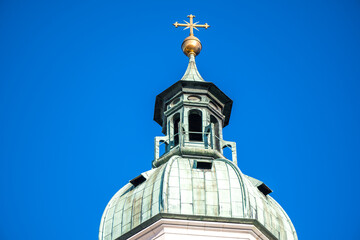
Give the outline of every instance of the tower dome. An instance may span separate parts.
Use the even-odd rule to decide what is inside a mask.
[[[115,194],[106,207],[101,220],[99,235],[99,240],[142,239],[140,240],[160,239],[222,239],[233,240],[237,239],[262,240],[297,240],[297,234],[291,221],[279,204],[269,195],[272,191],[263,182],[243,174],[237,166],[237,156],[236,143],[223,139],[223,128],[229,124],[233,101],[213,83],[205,81],[198,72],[195,61],[195,56],[201,51],[201,45],[199,40],[193,36],[193,28],[199,27],[208,28],[208,24],[200,25],[193,22],[194,15],[189,15],[190,21],[185,24],[174,23],[175,27],[182,26],[190,28],[190,38],[186,38],[182,46],[185,54],[189,57],[188,67],[183,77],[156,97],[154,119],[162,128],[163,136],[155,137],[154,156],[152,163],[152,169],[143,173],[131,180]],[[226,159],[223,153],[223,148],[231,148],[231,159]],[[164,152],[160,157],[160,147]]]
[[[161,216],[170,218],[213,221],[218,222],[245,223],[254,223],[270,239],[293,240],[297,239],[295,230],[288,216],[278,203],[270,196],[265,194],[259,187],[264,183],[243,174],[234,163],[226,159],[216,159],[212,161],[207,161],[202,159],[186,158],[178,156],[173,156],[164,164],[140,175],[143,181],[139,184],[129,183],[117,192],[105,209],[100,226],[100,240],[117,239],[126,239],[131,235],[150,225]]]

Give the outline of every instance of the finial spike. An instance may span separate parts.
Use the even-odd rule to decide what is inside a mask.
[[[188,81],[204,81],[204,80],[201,76],[197,69],[195,61],[195,54],[193,53],[192,52],[189,56],[189,63],[186,71],[184,75],[181,79],[181,80]]]

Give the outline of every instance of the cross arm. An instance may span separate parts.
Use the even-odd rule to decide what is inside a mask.
[[[206,29],[210,27],[211,26],[206,23],[204,24],[188,24],[190,23],[184,24],[176,22],[173,24],[175,27],[180,27],[178,26],[185,27],[191,27],[189,26],[196,27],[204,28]]]
[[[176,22],[173,24],[177,29],[178,26],[185,27],[189,27],[189,24],[183,24]]]
[[[206,22],[205,24],[200,25],[202,24],[198,24],[194,25],[194,27],[198,27],[205,28],[206,29],[210,27],[210,24],[209,26]]]

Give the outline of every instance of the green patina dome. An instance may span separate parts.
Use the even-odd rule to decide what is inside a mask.
[[[162,214],[166,214],[189,219],[196,217],[212,221],[226,221],[242,223],[246,220],[252,220],[267,231],[270,239],[296,240],[297,236],[291,221],[283,209],[273,198],[259,190],[262,182],[245,175],[230,161],[226,159],[218,159],[208,162],[206,168],[197,168],[198,163],[196,159],[185,158],[178,156],[173,156],[166,163],[143,174],[119,190],[109,202],[103,214],[100,226],[99,240],[108,240],[117,239],[130,231],[140,228],[152,219]]]

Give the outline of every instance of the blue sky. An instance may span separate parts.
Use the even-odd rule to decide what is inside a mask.
[[[274,191],[271,195],[282,205],[294,223],[300,239],[359,239],[360,191],[356,189],[360,182],[360,82],[360,1],[350,1],[168,1],[0,1],[0,149],[0,239],[97,239],[98,229],[102,212],[113,194],[130,180],[142,172],[150,169],[153,158],[153,137],[161,134],[161,127],[152,120],[156,95],[181,78],[186,69],[187,59],[179,47],[188,33],[172,26],[173,22],[185,20],[189,13],[195,14],[197,22],[210,24],[212,28],[195,33],[203,43],[203,50],[197,58],[198,69],[206,81],[213,82],[234,101],[230,123],[224,130],[224,139],[237,142],[239,166],[244,173],[264,181]]]

